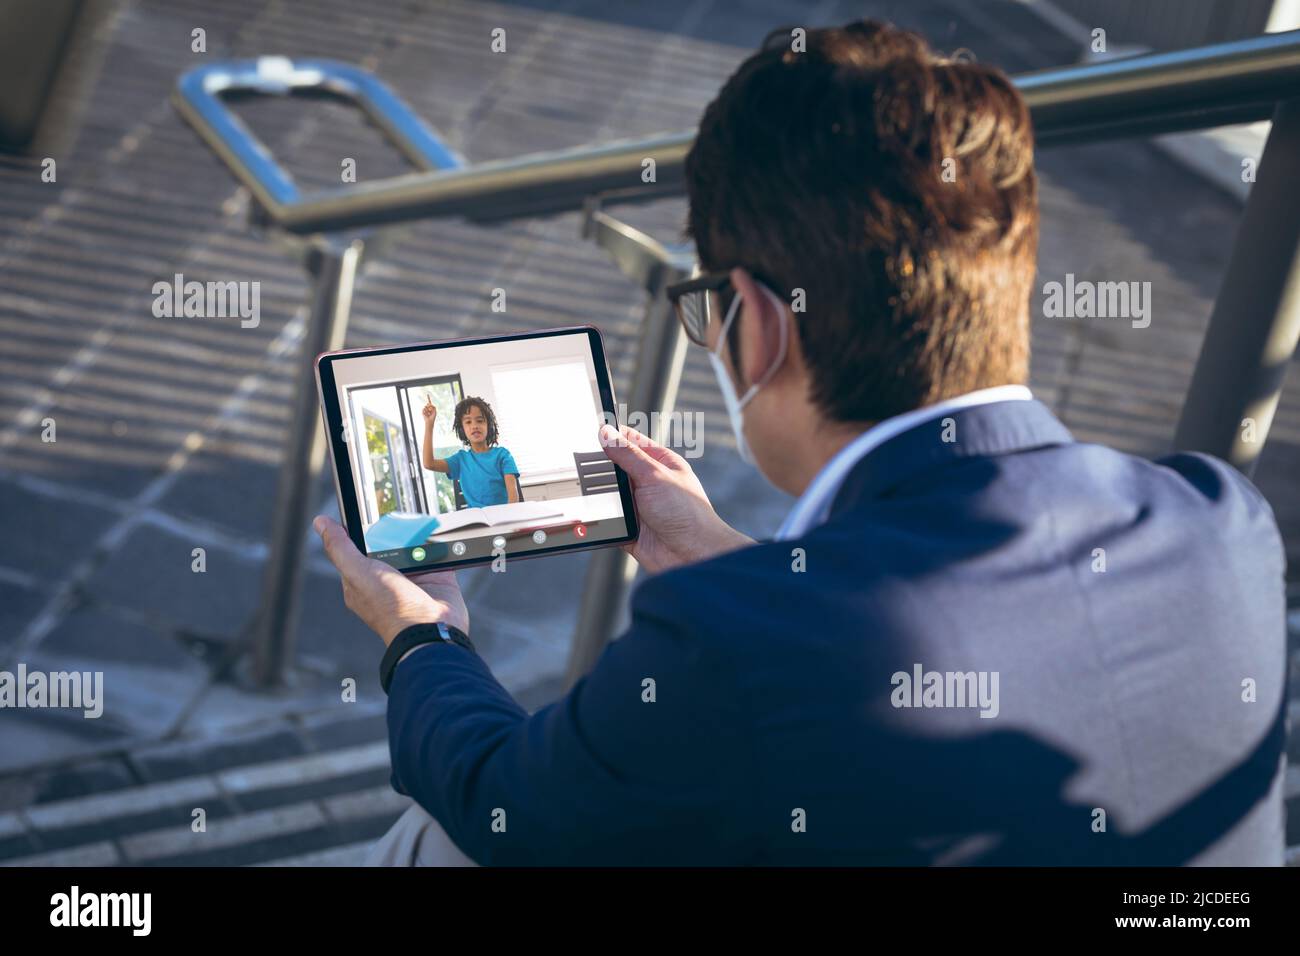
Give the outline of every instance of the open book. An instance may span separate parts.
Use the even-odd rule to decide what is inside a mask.
[[[493,527],[498,525],[561,517],[564,511],[554,503],[546,501],[530,502],[526,501],[466,509],[437,515],[438,523],[434,535],[475,526]]]

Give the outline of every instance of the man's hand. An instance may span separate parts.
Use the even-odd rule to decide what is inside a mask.
[[[701,484],[688,463],[674,451],[625,426],[620,434],[607,424],[601,426],[599,437],[608,458],[626,471],[631,479],[640,525],[639,539],[624,548],[644,567],[653,574],[682,564],[697,562],[753,543],[752,539],[727,525],[714,511]]]
[[[321,537],[326,554],[341,574],[345,604],[388,645],[406,627],[415,624],[444,622],[469,634],[468,613],[454,572],[432,572],[408,577],[390,566],[360,554],[340,524],[325,516],[318,516],[312,526]]]

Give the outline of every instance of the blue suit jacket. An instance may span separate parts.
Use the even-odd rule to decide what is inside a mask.
[[[828,522],[795,541],[766,543],[649,578],[633,593],[631,626],[569,695],[529,717],[473,652],[438,644],[412,655],[397,669],[388,702],[394,785],[427,809],[478,863],[687,864],[1279,864],[1283,847],[1284,556],[1271,509],[1248,481],[1226,464],[1201,454],[1179,454],[1155,463],[1073,439],[1043,405],[1018,400],[953,413],[956,441],[943,441],[943,421],[927,422],[884,443],[858,463],[836,496]]]

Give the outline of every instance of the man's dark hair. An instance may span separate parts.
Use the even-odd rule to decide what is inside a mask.
[[[471,409],[476,407],[481,410],[487,422],[486,444],[490,447],[496,445],[499,437],[497,420],[489,403],[478,397],[470,396],[461,400],[455,407],[453,427],[456,435],[462,443],[468,445],[470,442],[463,428],[462,419]]]
[[[690,203],[688,228],[705,272],[744,267],[790,301],[795,288],[804,290],[805,311],[793,313],[816,404],[833,420],[872,422],[978,388],[1026,381],[1028,373],[1029,331],[1028,303],[1035,263],[1038,217],[1029,110],[1005,74],[992,67],[937,56],[918,35],[866,19],[841,28],[807,30],[802,52],[795,52],[792,30],[778,31],[736,71],[706,110],[684,168]]]

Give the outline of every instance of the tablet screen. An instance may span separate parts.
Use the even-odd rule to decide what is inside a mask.
[[[598,332],[586,327],[470,341],[338,352],[322,356],[318,364],[322,404],[330,436],[341,508],[351,537],[370,556],[407,571],[481,563],[624,542],[636,536],[628,479],[606,457],[597,432],[604,421],[615,425],[609,376]]]

